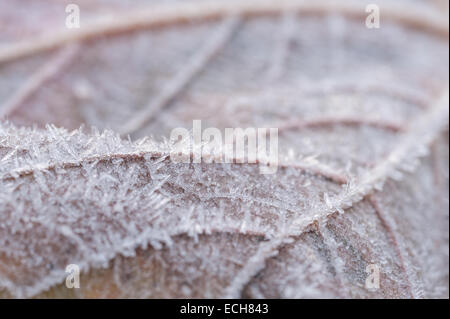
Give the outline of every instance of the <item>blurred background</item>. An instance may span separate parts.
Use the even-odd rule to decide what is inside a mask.
[[[365,1],[328,1],[336,5],[353,6],[360,15],[352,17],[330,7],[322,14],[291,12],[282,8],[282,2],[272,1],[274,7],[281,6],[272,14],[238,18],[232,21],[225,15],[213,18],[184,19],[183,15],[189,3],[194,3],[189,10],[202,12],[220,4],[233,5],[230,1],[176,1],[150,0],[146,1],[92,0],[67,1],[59,0],[28,0],[16,1],[0,0],[0,117],[21,125],[43,125],[51,123],[73,129],[83,124],[117,131],[134,139],[148,135],[167,136],[174,127],[192,127],[192,119],[201,119],[207,125],[218,127],[282,127],[292,125],[290,119],[306,120],[317,115],[331,117],[350,117],[370,115],[370,120],[404,123],[441,90],[448,77],[448,44],[436,33],[423,31],[382,17],[393,6],[405,12],[421,12],[425,19],[448,20],[448,1],[429,0],[375,1],[381,12],[380,29],[368,29],[365,24]],[[132,24],[140,15],[156,16],[160,6],[179,16],[178,20],[156,26],[136,25],[123,31],[95,30],[97,21],[106,21],[106,25]],[[80,29],[68,29],[66,6],[71,3],[79,7]],[[251,4],[256,10],[265,6],[271,1],[234,1],[237,7]],[[70,37],[77,32],[94,34],[80,42]],[[51,49],[38,49],[52,40],[59,44]],[[301,3],[318,6],[314,0]],[[361,98],[369,92],[373,98]]]

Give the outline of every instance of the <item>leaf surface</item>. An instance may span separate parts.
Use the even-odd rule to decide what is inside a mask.
[[[140,1],[130,9],[128,1],[81,1],[82,27],[78,30],[64,29],[64,1],[30,1],[26,14],[11,1],[0,1],[0,36],[0,116],[6,120],[0,126],[0,292],[10,297],[141,297],[398,298],[448,298],[448,18],[440,13],[438,2],[416,1],[406,9],[393,1],[382,1],[381,29],[367,29],[363,2],[310,1],[176,2]],[[191,128],[194,119],[202,119],[202,127],[278,127],[280,164],[275,175],[260,175],[258,164],[178,163],[169,159],[173,144],[161,138],[177,127]],[[64,287],[66,265],[73,262],[82,268],[81,289],[74,291]],[[381,285],[379,290],[365,289],[366,266],[375,263],[381,268]]]

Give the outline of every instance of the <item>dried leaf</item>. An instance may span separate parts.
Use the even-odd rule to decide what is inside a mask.
[[[228,1],[158,4],[141,1],[130,11],[127,1],[81,1],[82,28],[67,31],[60,18],[68,1],[27,1],[34,9],[20,14],[17,4],[0,0],[0,116],[8,119],[0,125],[0,290],[0,294],[11,297],[239,297],[448,298],[448,19],[428,2],[418,1],[405,7],[391,1],[381,2],[382,28],[369,30],[364,24],[366,13],[362,1]],[[191,127],[193,119],[201,119],[203,127],[277,127],[279,131],[279,166],[275,175],[259,174],[259,164],[175,163],[169,157],[174,145],[163,139],[174,127]],[[64,285],[67,264],[77,264],[83,270],[80,289],[67,289]],[[366,289],[367,266],[375,263],[381,270],[380,289]],[[33,20],[42,23],[40,29],[28,24]],[[83,125],[99,129],[78,129]]]

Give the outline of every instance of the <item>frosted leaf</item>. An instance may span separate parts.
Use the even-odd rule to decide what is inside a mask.
[[[28,0],[23,8],[10,1],[0,0],[0,231],[0,295],[11,297],[232,297],[320,297],[397,298],[448,297],[448,19],[440,12],[449,5],[444,1],[379,1],[383,15],[382,29],[372,30],[365,27],[365,2],[357,0],[343,3],[330,1],[195,1],[195,11],[190,2],[132,1],[78,0],[83,14],[83,27],[79,33],[66,30],[58,14],[69,1]],[[191,129],[194,119],[202,119],[202,128],[253,127],[276,127],[279,131],[279,165],[276,174],[259,174],[259,164],[238,163],[243,160],[235,157],[233,163],[174,163],[169,156],[174,144],[167,136],[176,126]],[[82,270],[80,290],[68,290],[64,285],[66,264],[79,264]],[[368,264],[377,264],[382,271],[381,288],[369,291],[364,285]],[[37,29],[32,21],[42,21]]]

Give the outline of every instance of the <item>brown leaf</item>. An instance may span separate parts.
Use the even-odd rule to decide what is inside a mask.
[[[448,19],[429,3],[421,0],[407,6],[391,1],[381,2],[381,29],[365,28],[365,4],[359,1],[206,1],[164,3],[140,1],[130,9],[127,1],[80,1],[81,29],[64,29],[65,1],[30,1],[26,13],[13,2],[0,1],[0,25],[9,25],[0,31],[0,116],[10,121],[0,124],[0,288],[7,297],[149,297],[392,298],[448,298]],[[158,139],[177,127],[191,128],[194,119],[201,119],[203,127],[278,127],[279,136],[279,168],[274,175],[259,174],[259,164],[227,163],[174,164],[169,155],[174,145]],[[82,268],[81,289],[65,288],[66,265],[76,263]],[[381,269],[380,289],[366,289],[367,265],[376,264]],[[80,125],[102,129],[79,130]],[[30,21],[39,21],[39,29]]]

